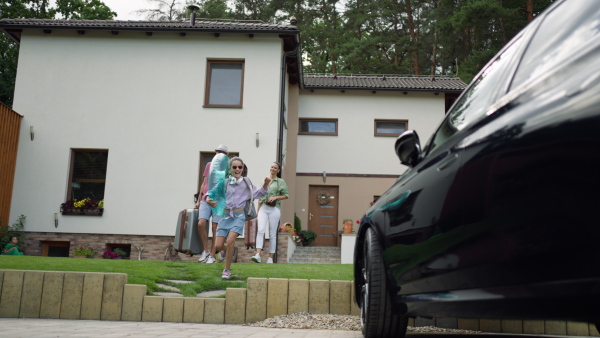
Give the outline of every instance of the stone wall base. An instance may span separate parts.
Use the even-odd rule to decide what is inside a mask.
[[[112,245],[131,245],[131,250],[130,260],[158,260],[197,261],[199,255],[190,256],[183,253],[179,253],[175,256],[166,255],[169,244],[174,245],[174,236],[121,235],[107,234],[61,233],[47,232],[25,232],[27,239],[25,245],[21,248],[25,255],[36,256],[43,256],[43,243],[60,242],[68,242],[71,248],[83,245],[91,245],[100,255]],[[277,263],[288,263],[288,233],[279,233],[277,237],[278,242],[277,253]],[[237,262],[251,262],[251,256],[255,254],[256,250],[246,246],[244,238],[238,238],[235,245],[238,250]],[[266,239],[264,244],[266,249],[262,251],[263,262],[266,262],[268,255],[268,248],[270,239]],[[209,250],[212,246],[212,238],[209,238]],[[68,256],[72,257],[71,252]]]

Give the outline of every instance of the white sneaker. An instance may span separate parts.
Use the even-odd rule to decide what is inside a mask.
[[[222,262],[225,260],[226,256],[226,252],[224,251],[220,251],[219,256],[219,261]]]
[[[251,260],[257,263],[261,263],[261,258],[259,254],[257,252],[255,255],[251,257]]]
[[[215,263],[216,259],[211,256],[210,256],[206,259],[206,263],[209,264]]]
[[[273,264],[273,261],[271,257],[269,257],[267,263],[268,264]]]
[[[198,260],[200,263],[204,263],[207,259],[209,257],[210,253],[206,251],[203,251],[202,255],[201,256]]]

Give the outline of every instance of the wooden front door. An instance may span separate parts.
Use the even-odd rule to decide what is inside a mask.
[[[337,246],[338,236],[337,237],[338,211],[338,205],[339,201],[338,194],[339,188],[336,186],[310,186],[309,191],[309,220],[308,229],[314,231],[317,235],[316,239],[310,246]]]

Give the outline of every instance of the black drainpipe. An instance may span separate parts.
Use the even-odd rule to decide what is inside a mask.
[[[285,110],[285,90],[286,68],[286,58],[289,56],[296,55],[300,47],[299,41],[297,47],[293,50],[284,53],[282,58],[281,67],[281,79],[280,100],[279,123],[278,147],[277,152],[277,160],[281,165],[283,162],[283,132],[284,126],[283,126]],[[278,239],[276,245],[276,250],[274,254],[274,263],[277,263],[278,255],[277,256],[278,248]],[[291,22],[294,26],[296,23],[296,18],[292,17]],[[278,232],[280,224],[278,224],[276,232]],[[301,64],[298,66],[301,67]]]

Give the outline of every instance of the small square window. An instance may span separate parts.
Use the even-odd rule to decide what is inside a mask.
[[[338,134],[337,127],[337,119],[300,119],[299,130],[299,134],[314,135],[332,135],[336,136]]]
[[[208,61],[206,85],[205,102],[205,107],[242,107],[243,99],[244,61]]]
[[[375,136],[391,136],[396,137],[403,133],[403,132],[407,130],[408,126],[408,121],[404,120],[375,120]]]
[[[72,199],[81,200],[89,198],[99,202],[104,199],[104,194],[106,178],[108,150],[95,150],[73,149],[71,158],[70,177],[68,189],[68,200]]]

